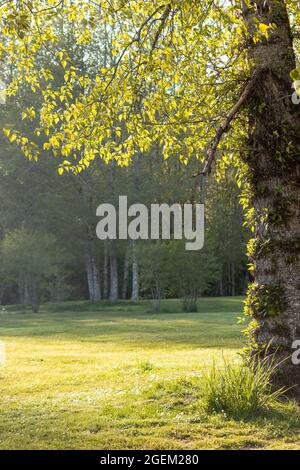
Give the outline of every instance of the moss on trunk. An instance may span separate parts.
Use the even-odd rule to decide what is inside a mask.
[[[265,350],[268,345],[278,356],[278,360],[292,355],[292,343],[300,337],[300,207],[300,106],[294,105],[291,98],[292,90],[292,81],[289,74],[295,67],[295,58],[293,50],[293,43],[285,1],[252,1],[253,8],[244,8],[244,17],[249,29],[249,54],[255,68],[261,67],[263,71],[248,106],[249,120],[249,151],[245,159],[249,172],[249,205],[254,208],[254,239],[249,245],[249,254],[252,260],[255,284],[249,289],[246,312],[255,318],[249,329],[251,351]],[[287,386],[296,385],[294,393],[300,395],[300,367],[292,364],[290,357],[281,366],[277,380],[282,384]],[[252,40],[251,33],[255,21],[266,24],[276,23],[277,27],[270,36],[257,43]]]

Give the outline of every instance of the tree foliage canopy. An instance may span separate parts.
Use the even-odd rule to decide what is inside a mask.
[[[251,8],[250,0],[163,1],[159,0],[104,0],[100,2],[89,0],[15,0],[1,3],[1,29],[2,33],[1,56],[11,64],[12,79],[7,95],[17,94],[20,82],[25,82],[40,98],[40,108],[29,106],[22,112],[22,118],[34,121],[36,140],[31,142],[27,136],[9,128],[4,131],[11,141],[16,140],[29,158],[39,158],[39,137],[43,135],[44,149],[64,157],[58,172],[85,169],[97,155],[106,161],[114,159],[125,166],[135,153],[148,151],[154,142],[159,144],[166,158],[175,155],[185,162],[191,158],[200,158],[214,137],[217,128],[237,100],[252,74],[253,65],[247,54],[247,42],[250,36],[255,42],[266,41],[276,28],[276,24],[265,23],[264,14],[253,16],[252,30],[243,20],[243,8]],[[240,143],[245,131],[245,119],[238,119],[222,142],[220,148],[223,158],[220,168],[235,159],[242,150]],[[297,0],[287,0],[296,46],[299,53],[299,12]],[[54,79],[54,71],[60,71],[61,80],[59,84]],[[61,41],[62,35],[69,38],[69,45]],[[74,60],[74,50],[79,52]]]

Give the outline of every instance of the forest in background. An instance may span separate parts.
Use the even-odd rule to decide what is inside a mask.
[[[0,160],[1,234],[1,288],[0,297],[2,304],[18,303],[24,306],[32,304],[34,311],[40,302],[83,299],[87,298],[93,301],[108,299],[113,302],[119,299],[130,299],[135,300],[139,297],[152,297],[157,301],[164,297],[194,299],[201,295],[237,295],[245,292],[248,280],[245,252],[247,231],[243,226],[242,210],[239,204],[239,191],[233,175],[226,175],[226,184],[208,180],[206,190],[206,211],[205,248],[198,252],[186,252],[182,241],[173,240],[160,242],[144,241],[99,241],[96,235],[96,208],[103,203],[118,204],[119,195],[127,195],[130,203],[139,202],[148,206],[152,203],[199,202],[199,189],[197,179],[193,177],[196,166],[195,162],[185,166],[178,162],[164,160],[159,151],[155,150],[142,158],[137,157],[128,167],[124,168],[96,160],[85,173],[58,175],[56,169],[57,163],[45,152],[44,157],[37,162],[25,160],[16,147],[6,144],[1,146]],[[1,110],[3,121],[12,106],[8,105]]]
[[[248,285],[247,260],[245,255],[248,232],[243,225],[242,209],[239,203],[240,192],[235,179],[234,170],[224,171],[220,183],[210,177],[206,183],[205,218],[205,248],[199,252],[186,252],[181,241],[160,242],[142,241],[99,241],[96,236],[96,208],[103,203],[113,203],[117,208],[119,195],[127,195],[129,204],[142,203],[149,207],[151,203],[200,203],[199,178],[193,177],[199,170],[198,158],[183,162],[176,157],[165,159],[160,145],[153,145],[150,151],[137,153],[128,166],[119,166],[117,162],[97,159],[83,172],[60,172],[61,165],[67,166],[64,155],[49,148],[45,138],[38,136],[41,154],[37,161],[24,158],[17,135],[1,136],[0,157],[0,196],[1,200],[0,243],[0,300],[2,304],[16,303],[37,311],[41,302],[84,299],[95,301],[106,299],[112,302],[122,299],[154,298],[155,309],[159,311],[161,298],[183,298],[186,311],[195,311],[197,298],[202,295],[222,296],[244,294]],[[61,33],[61,46],[68,54],[74,64],[93,78],[101,67],[113,62],[112,41],[108,31],[99,26],[93,43],[76,44],[74,29],[62,21],[56,24]],[[37,122],[35,110],[39,108],[41,99],[31,84],[21,84],[17,95],[8,96],[0,108],[0,126],[5,129],[18,125],[18,131],[28,139],[37,138]],[[54,63],[46,52],[39,54],[40,67],[46,64],[58,91],[64,82],[63,70]],[[10,63],[1,71],[3,85],[12,81],[18,71]],[[77,88],[79,94],[85,88],[83,84]],[[26,141],[21,146],[26,155]]]

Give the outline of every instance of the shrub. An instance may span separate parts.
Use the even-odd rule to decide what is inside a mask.
[[[197,299],[198,298],[193,298],[185,297],[183,301],[183,311],[187,313],[196,313],[198,312]]]

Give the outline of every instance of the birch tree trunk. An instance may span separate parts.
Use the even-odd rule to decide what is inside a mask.
[[[224,296],[224,268],[222,263],[220,271],[219,292],[219,294],[221,297]]]
[[[20,274],[19,277],[18,282],[19,298],[19,302],[22,308],[22,309],[26,310],[26,307],[30,305],[31,304],[29,290],[29,282],[28,278],[24,274]]]
[[[89,300],[95,302],[101,300],[101,289],[100,284],[99,273],[96,260],[94,253],[93,242],[89,239],[85,244],[85,262],[89,294]]]
[[[33,280],[30,284],[29,290],[29,294],[31,302],[31,305],[33,313],[38,313],[39,309],[39,300],[37,283],[34,281]]]
[[[236,294],[235,276],[235,264],[233,261],[230,266],[231,272],[231,296],[235,296]]]
[[[109,256],[110,266],[110,288],[109,301],[113,303],[118,301],[118,266],[117,257],[115,251],[115,246],[112,245],[114,244],[110,244]]]
[[[131,244],[127,243],[124,260],[123,282],[122,291],[122,299],[126,300],[125,299],[127,298],[128,282],[129,271],[130,261],[130,245]]]
[[[29,286],[28,279],[25,278],[24,280],[23,293],[23,306],[25,307],[31,304],[30,296],[30,290]]]
[[[108,299],[108,294],[109,290],[108,285],[109,287],[109,264],[108,245],[106,240],[104,243],[103,268],[103,297],[104,299]]]
[[[252,1],[254,11],[244,7],[243,15],[251,33],[254,20],[266,24],[276,23],[277,27],[268,38],[257,44],[249,37],[249,54],[256,68],[261,68],[262,72],[248,105],[250,132],[248,156],[244,158],[250,173],[249,184],[251,199],[250,204],[254,209],[255,238],[250,244],[249,253],[254,265],[254,283],[250,286],[247,303],[247,311],[255,318],[250,330],[252,351],[262,351],[270,344],[270,350],[275,351],[278,361],[285,357],[290,357],[279,367],[278,383],[287,386],[296,385],[294,392],[300,396],[300,367],[292,364],[291,358],[293,341],[300,338],[300,215],[299,209],[300,193],[300,106],[294,105],[291,98],[292,84],[290,73],[295,67],[295,59],[291,32],[286,6],[284,0]]]
[[[139,272],[137,255],[136,250],[136,246],[134,241],[132,241],[132,291],[131,300],[133,301],[137,301],[139,297]]]

